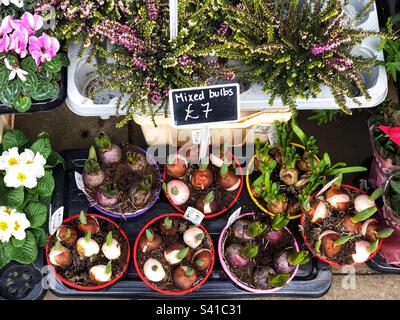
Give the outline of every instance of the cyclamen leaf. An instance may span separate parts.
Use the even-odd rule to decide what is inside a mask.
[[[27,58],[22,59],[21,63],[21,67],[23,70],[30,71],[34,73],[36,73],[37,69],[37,66],[35,61],[31,56],[25,57]]]
[[[10,72],[7,68],[3,67],[0,67],[0,86],[3,87],[8,81],[8,79]]]
[[[26,79],[27,80],[23,81],[20,79],[18,79],[18,83],[21,88],[26,92],[28,93],[32,93],[36,91],[38,84],[38,79],[36,74],[32,72],[30,72],[26,75]]]
[[[11,102],[17,98],[21,91],[21,89],[19,85],[18,86],[18,81],[14,81],[16,80],[9,82],[4,89],[2,89],[5,99],[11,103]]]
[[[15,100],[11,102],[12,107],[19,112],[23,113],[24,112],[28,111],[31,108],[32,102],[31,98],[28,96],[20,96],[15,99]]]
[[[53,60],[45,62],[44,65],[45,70],[51,73],[56,73],[61,71],[61,67],[62,67],[61,63],[57,55]]]

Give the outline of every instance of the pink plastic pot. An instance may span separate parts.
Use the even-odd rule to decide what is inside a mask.
[[[281,289],[282,287],[275,288],[267,290],[251,288],[242,282],[238,279],[236,277],[230,270],[229,264],[225,259],[224,249],[227,230],[232,226],[225,226],[221,233],[218,244],[218,251],[220,262],[225,272],[228,276],[236,285],[245,290],[248,291],[260,294],[266,294],[275,292]],[[300,251],[298,243],[289,229],[285,227],[283,230],[287,231],[293,238],[294,246],[296,252]],[[261,213],[247,213],[239,216],[232,224],[236,221],[242,219],[246,217],[251,217]],[[290,278],[287,280],[286,285],[292,281],[298,271],[299,266],[297,266],[294,271]]]

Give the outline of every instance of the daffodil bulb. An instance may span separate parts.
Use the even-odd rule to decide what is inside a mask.
[[[105,256],[108,260],[114,260],[119,258],[121,254],[121,250],[120,245],[118,241],[112,238],[112,231],[110,231],[107,235],[106,241],[103,245],[102,247],[102,251]]]
[[[112,276],[112,272],[111,268],[106,265],[97,265],[92,267],[89,271],[89,278],[94,282],[101,283],[105,283],[110,281]]]
[[[100,249],[100,248],[96,241],[87,236],[80,238],[77,242],[77,249],[80,255],[86,257],[90,257],[99,253]]]
[[[183,239],[186,245],[193,249],[197,248],[202,242],[204,238],[204,233],[202,229],[195,227],[193,227],[186,230],[183,236]]]
[[[149,280],[153,282],[159,282],[163,280],[165,278],[166,274],[164,269],[162,265],[158,260],[151,258],[144,263],[143,270],[145,277]]]

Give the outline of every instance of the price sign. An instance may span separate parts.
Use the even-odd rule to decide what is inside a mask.
[[[214,123],[233,122],[239,120],[240,116],[240,95],[239,84],[227,84],[225,85],[220,85],[204,87],[198,87],[170,90],[169,97],[173,125],[177,127],[193,125],[199,125],[208,126]]]

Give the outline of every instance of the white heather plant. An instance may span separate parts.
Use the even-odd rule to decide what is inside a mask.
[[[51,198],[55,184],[52,171],[54,167],[64,162],[61,156],[52,150],[50,140],[47,133],[40,134],[34,143],[30,143],[27,137],[20,130],[10,130],[4,133],[0,149],[0,269],[12,260],[24,264],[30,264],[36,259],[40,247],[44,247],[47,237],[47,219]]]

